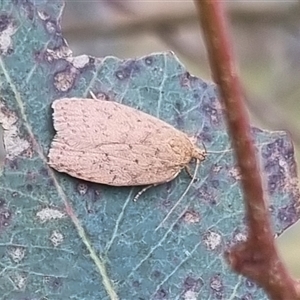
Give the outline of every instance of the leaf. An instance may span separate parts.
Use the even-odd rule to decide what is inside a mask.
[[[1,1],[0,30],[0,71],[1,81],[0,120],[3,128],[6,159],[0,179],[0,255],[0,293],[3,299],[235,299],[267,299],[265,294],[251,282],[231,272],[223,258],[224,249],[245,238],[244,210],[239,176],[224,121],[224,113],[218,100],[215,86],[190,75],[171,52],[151,55],[137,59],[121,60],[114,57],[96,58],[85,56],[73,57],[61,33],[60,22],[63,6],[63,2],[41,0],[34,4],[29,1]],[[51,102],[60,97],[89,97],[89,91],[105,94],[114,100],[142,110],[164,120],[195,138],[197,144],[207,149],[208,157],[201,165],[198,178],[182,201],[177,201],[191,180],[184,171],[173,181],[151,189],[141,196],[136,204],[132,200],[140,188],[119,188],[84,182],[56,172],[47,166],[47,155],[53,134]],[[296,168],[292,143],[284,132],[270,132],[253,128],[253,136],[269,196],[271,214],[277,235],[299,219]]]

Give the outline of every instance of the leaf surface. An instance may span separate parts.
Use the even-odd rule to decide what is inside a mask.
[[[73,57],[61,33],[60,20],[63,8],[63,2],[41,0],[34,4],[29,1],[1,1],[0,28],[0,74],[1,78],[0,119],[3,129],[6,157],[0,179],[0,293],[3,300],[26,299],[243,299],[267,299],[264,293],[251,282],[231,272],[223,258],[224,249],[245,238],[244,208],[239,175],[224,122],[224,112],[218,99],[215,86],[189,74],[173,53],[159,53],[137,59],[121,60],[114,57],[96,58],[85,56]],[[177,202],[191,180],[184,171],[175,180],[148,190],[136,203],[131,201],[141,188],[118,188],[85,182],[54,171],[47,164],[47,155],[53,134],[51,102],[60,97],[89,97],[90,91],[139,109],[163,120],[192,136],[199,147],[204,146],[208,153],[207,159],[201,163],[198,178],[182,201]],[[279,234],[299,219],[297,178],[293,146],[285,132],[271,132],[253,128],[253,137],[263,174],[275,231]]]

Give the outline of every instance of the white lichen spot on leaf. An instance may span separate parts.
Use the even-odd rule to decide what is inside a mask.
[[[198,223],[200,221],[200,217],[198,213],[194,211],[186,211],[183,216],[183,218],[184,222],[189,223]]]
[[[222,166],[217,164],[213,165],[212,171],[217,174],[218,173],[222,170]]]
[[[235,181],[240,181],[241,179],[241,175],[239,169],[237,167],[233,167],[231,168],[230,168],[228,173],[230,177],[231,176]]]
[[[64,241],[64,237],[62,233],[57,230],[54,230],[51,235],[50,238],[50,240],[54,247],[56,247],[60,245]]]
[[[23,259],[25,257],[26,249],[23,247],[15,246],[17,247],[10,247],[8,250],[8,254],[15,263],[20,263]]]
[[[184,300],[196,300],[198,299],[197,296],[199,294],[193,291],[189,290],[185,292],[183,296],[184,298]]]
[[[12,43],[12,37],[17,30],[17,27],[13,20],[6,17],[6,20],[4,20],[6,24],[6,28],[1,31],[0,34],[0,54],[5,55],[10,52],[13,48]]]
[[[38,211],[36,215],[42,223],[52,220],[61,219],[67,216],[66,215],[66,214],[62,212],[58,209],[50,208],[43,208],[42,210]]]
[[[73,85],[78,74],[78,70],[75,68],[73,67],[71,68],[58,73],[54,76],[54,85],[57,90],[62,92],[66,92],[71,89]]]
[[[221,243],[221,238],[220,234],[217,233],[212,231],[208,231],[205,235],[204,238],[204,242],[208,250],[215,250]]]
[[[81,69],[85,67],[85,66],[89,64],[90,58],[89,60],[89,56],[85,55],[79,55],[81,56],[72,57],[68,57],[67,60],[68,61],[76,68]]]
[[[31,153],[30,149],[31,145],[27,140],[20,137],[20,133],[17,124],[18,118],[15,113],[11,111],[6,107],[4,103],[0,101],[0,121],[3,131],[3,138],[5,153],[7,159],[12,160],[16,157],[25,152]]]
[[[236,243],[245,242],[247,239],[247,235],[243,233],[239,232],[237,232],[234,236],[233,241]]]
[[[23,272],[19,273],[18,271],[11,276],[10,277],[10,278],[14,284],[15,288],[19,290],[25,290],[27,281],[27,275]]]
[[[62,45],[54,50],[47,48],[45,54],[46,60],[49,62],[51,62],[55,60],[61,59],[65,59],[71,56],[72,54],[72,52],[68,46]]]

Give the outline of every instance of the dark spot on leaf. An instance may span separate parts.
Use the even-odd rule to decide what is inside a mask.
[[[177,223],[173,225],[173,231],[175,232],[179,230],[180,228],[179,224]]]
[[[209,86],[208,85],[206,82],[202,81],[201,82],[201,86],[204,90],[205,89]]]
[[[199,93],[201,92],[194,92],[193,97],[193,98],[197,100],[201,99],[202,95],[202,94]]]
[[[251,295],[253,294],[248,293],[244,295],[241,297],[241,300],[254,300],[253,296]]]
[[[279,155],[287,159],[288,159],[294,155],[294,152],[292,147],[288,147],[285,145],[284,144],[284,140],[285,139],[282,138],[278,139],[272,143],[270,143],[266,146],[263,148],[262,153],[263,157],[267,158],[275,155],[275,158]]]
[[[217,188],[219,187],[219,181],[217,180],[213,180],[211,181],[212,187]]]
[[[277,147],[282,148],[284,145],[284,140],[281,138],[277,139],[276,138],[275,142],[274,142]]]
[[[52,285],[53,289],[58,289],[61,285],[62,287],[62,279],[60,278],[55,278],[52,283]]]
[[[175,103],[175,108],[179,111],[181,111],[182,107],[182,102],[177,100]]]
[[[201,187],[196,190],[196,197],[200,199],[199,200],[212,205],[216,205],[217,203],[216,197],[212,192],[211,186],[206,183],[204,183]]]
[[[15,198],[19,195],[18,192],[14,192],[11,194],[13,198]]]
[[[188,72],[183,73],[180,77],[180,85],[183,87],[189,87],[187,88],[191,87],[191,81],[193,78],[193,76]]]
[[[120,70],[116,72],[116,77],[121,80],[128,78],[130,75],[131,74],[126,73],[124,70]]]
[[[176,116],[176,120],[175,118],[177,126],[175,126],[179,129],[184,128],[184,118],[182,117],[183,116],[177,113]]]
[[[211,115],[215,115],[216,114],[216,110],[214,108],[207,104],[205,104],[202,109],[205,114],[211,116]]]
[[[187,291],[189,290],[195,292],[199,292],[199,291],[203,285],[203,282],[201,278],[197,278],[197,279],[190,276],[189,276],[185,279],[184,284],[184,290]]]
[[[144,58],[145,64],[149,66],[150,65],[152,65],[153,61],[153,57],[149,56],[145,58],[145,60]]]
[[[168,199],[166,199],[162,202],[162,206],[166,208],[167,209],[171,207],[172,203],[172,201]]]
[[[268,207],[269,212],[271,212],[271,213],[275,211],[274,205],[270,204],[272,205],[269,205],[269,209]]]
[[[30,184],[28,184],[27,183],[26,188],[28,192],[32,192],[33,188],[34,187]]]
[[[20,3],[22,6],[22,11],[26,13],[26,15],[29,20],[33,20],[35,13],[34,7],[32,2],[28,0],[24,0]]]
[[[48,169],[44,167],[42,167],[39,172],[39,174],[43,176],[44,177],[48,177],[49,176],[48,171]]]
[[[60,32],[59,26],[57,24],[56,20],[48,20],[44,22],[44,25],[46,30],[49,34],[54,35],[58,32]]]
[[[184,74],[187,79],[190,79],[192,77],[190,73],[186,71]]]
[[[274,173],[274,170],[275,172],[278,168],[278,163],[277,159],[273,159],[271,160],[269,159],[265,165],[265,171],[269,173]]]
[[[10,48],[7,50],[7,55],[10,55],[14,53],[14,49]]]
[[[168,193],[171,191],[172,187],[173,186],[171,181],[168,182],[164,184],[165,188]]]
[[[268,176],[268,189],[271,194],[275,192],[276,189],[280,187],[281,183],[281,176],[277,174],[272,175]]]
[[[138,65],[137,61],[133,60],[129,60],[131,61],[126,62],[126,64],[121,67],[117,72],[116,70],[115,76],[120,80],[128,79],[129,78],[137,73],[139,73],[140,69],[139,65]]]
[[[63,283],[63,279],[58,277],[49,277],[47,281],[48,285],[52,291],[57,291],[62,287]]]
[[[109,95],[107,93],[100,91],[98,91],[95,95],[97,99],[106,100],[104,101],[109,101],[110,99]]]
[[[136,280],[134,281],[133,281],[132,285],[134,288],[138,288],[140,286],[140,282]]]
[[[200,134],[197,135],[198,139],[203,143],[205,144],[206,143],[211,143],[212,141],[211,130],[207,127],[209,126],[204,126]]]
[[[28,171],[26,174],[26,180],[30,181],[31,182],[36,180],[37,173],[36,175],[36,173],[32,171]]]
[[[48,181],[48,186],[54,186],[54,181],[51,177]]]
[[[3,207],[0,210],[0,231],[3,227],[7,227],[9,224],[11,220],[12,216],[12,214],[7,208]]]
[[[210,282],[210,286],[212,290],[216,293],[221,293],[219,292],[223,291],[223,285],[220,275],[221,274],[217,274],[211,278]]]
[[[153,271],[153,273],[151,275],[152,278],[157,279],[161,276],[161,272],[157,270]]]
[[[251,288],[255,287],[255,283],[252,281],[248,279],[246,279],[245,282],[245,284],[247,288]]]
[[[95,199],[96,201],[97,199],[101,194],[100,190],[98,189],[94,189],[94,195],[96,196]]]
[[[79,183],[77,186],[77,190],[80,195],[82,196],[86,194],[88,190],[88,188],[87,184],[83,183]]]
[[[0,198],[0,209],[5,205],[6,201],[2,198]]]
[[[297,219],[297,212],[294,205],[290,205],[279,209],[277,218],[278,217],[280,221],[286,225],[285,227],[290,225],[294,223]]]
[[[19,169],[18,168],[18,163],[16,159],[12,160],[14,161],[9,161],[9,165],[10,169],[15,170]]]
[[[166,289],[160,288],[155,295],[155,299],[159,300],[162,299],[166,299],[168,294],[167,291],[164,290]]]
[[[37,50],[35,51],[34,51],[33,55],[34,59],[36,62],[40,62],[43,61],[45,53],[43,50]]]
[[[293,161],[294,156],[294,152],[293,148],[285,148],[283,153],[283,157],[289,162],[289,161]]]
[[[95,58],[89,56],[89,64],[94,64],[95,62]]]
[[[0,16],[0,32],[5,31],[3,30],[7,29],[8,26],[11,22],[12,24],[12,20],[11,16],[5,15],[7,14],[3,14],[1,15]]]

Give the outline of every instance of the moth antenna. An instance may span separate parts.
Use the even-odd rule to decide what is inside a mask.
[[[221,151],[222,150],[218,151],[207,151],[207,149],[204,143],[202,141],[203,150],[204,148],[205,153],[206,153],[210,154],[208,153],[217,154],[227,152],[232,151],[232,149],[228,149]]]
[[[192,179],[191,180],[189,184],[184,192],[178,200],[165,217],[161,222],[156,228],[155,231],[157,231],[164,223],[175,209],[180,203],[184,197],[185,197],[192,185],[196,179],[196,176],[200,165],[200,161],[201,160],[197,159],[195,168]]]
[[[225,149],[227,150],[213,151],[209,151],[206,153],[210,154],[208,153],[217,154],[227,152],[233,151],[233,149]]]

